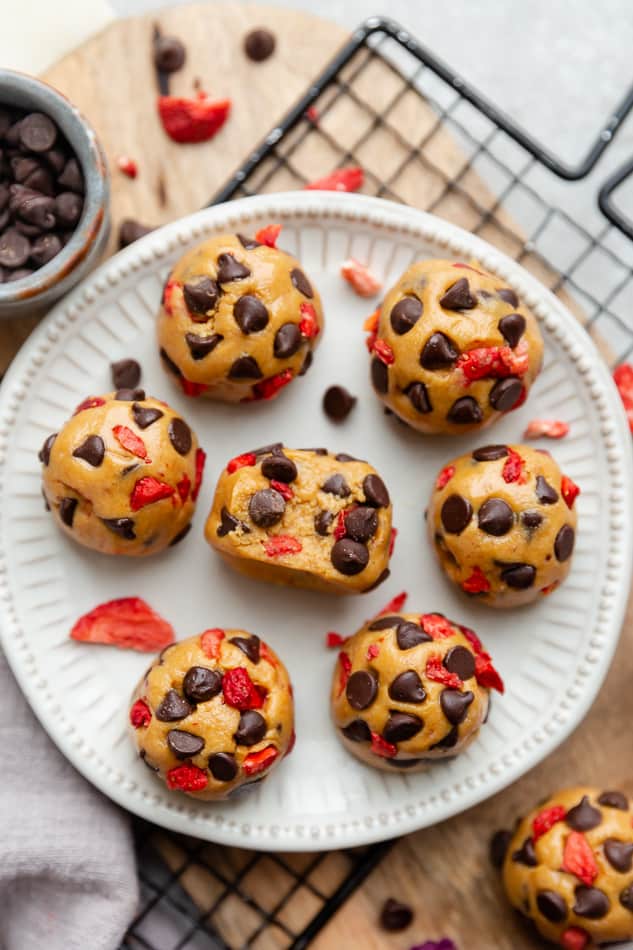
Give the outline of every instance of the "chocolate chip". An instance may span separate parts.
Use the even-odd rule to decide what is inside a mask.
[[[553,923],[558,923],[564,920],[567,916],[567,906],[563,897],[555,891],[549,890],[542,890],[537,893],[536,902],[539,911],[547,920]]]
[[[580,885],[575,888],[575,903],[572,909],[576,915],[590,919],[599,919],[603,917],[608,913],[610,906],[610,901],[605,892],[597,888],[583,885]]]
[[[248,277],[251,273],[250,269],[235,258],[234,255],[227,252],[219,255],[217,263],[218,267],[217,280],[219,284],[230,282]]]
[[[263,489],[254,493],[251,497],[249,504],[249,514],[254,523],[261,527],[271,527],[281,520],[285,512],[286,504],[284,499],[281,494],[273,489]]]
[[[57,432],[47,437],[38,455],[38,459],[45,465],[48,466],[50,459],[50,454],[57,435]]]
[[[5,278],[5,282],[11,282],[23,279],[31,275],[35,271],[31,268],[19,268],[8,273]]]
[[[218,781],[229,782],[234,779],[238,771],[238,767],[234,756],[228,753],[220,752],[211,755],[208,761],[208,766],[213,777]]]
[[[70,158],[65,164],[63,172],[58,178],[58,185],[80,194],[84,194],[84,187],[83,176],[78,161],[74,158]]]
[[[240,329],[246,335],[261,331],[266,327],[269,321],[269,316],[268,311],[264,304],[256,297],[252,295],[244,295],[238,299],[234,306],[234,318]]]
[[[313,354],[311,350],[308,350],[305,355],[304,360],[300,369],[297,376],[303,376],[308,370],[311,366],[313,361]]]
[[[358,542],[366,543],[375,535],[378,524],[378,519],[375,509],[361,506],[354,509],[347,514],[344,521],[347,536]]]
[[[320,487],[323,492],[343,498],[349,497],[351,490],[346,480],[342,474],[338,473],[335,473],[328,477],[324,483]]]
[[[230,379],[258,379],[262,378],[263,374],[256,360],[250,356],[241,356],[234,361],[229,370],[228,375]]]
[[[457,726],[453,726],[449,732],[439,741],[430,746],[430,750],[439,749],[453,748],[457,743],[459,736],[459,731]]]
[[[260,639],[256,634],[249,637],[241,637],[239,636],[231,638],[229,642],[235,644],[248,658],[254,665],[260,662]]]
[[[414,409],[421,414],[425,414],[432,411],[432,405],[429,397],[427,388],[425,384],[421,382],[412,382],[404,391],[410,401]]]
[[[497,498],[489,498],[480,508],[478,514],[478,525],[481,530],[490,535],[498,537],[507,534],[512,528],[514,521],[514,515],[510,506],[504,500]]]
[[[543,516],[536,510],[526,510],[521,515],[521,521],[523,525],[531,531],[539,527],[543,520]]]
[[[508,303],[514,307],[519,307],[519,301],[517,296],[515,292],[510,288],[497,288],[497,293],[498,297]]]
[[[215,333],[208,336],[200,336],[189,332],[185,334],[185,342],[186,342],[192,357],[196,361],[203,359],[213,351],[220,342],[224,339],[223,335]]]
[[[510,564],[501,571],[501,579],[509,588],[520,590],[526,589],[533,585],[536,575],[536,567],[525,563],[517,563],[515,564]]]
[[[167,743],[170,750],[175,757],[180,760],[185,760],[201,752],[204,747],[204,740],[200,737],[186,731],[173,729],[169,731],[167,735]]]
[[[381,911],[380,918],[380,923],[383,929],[390,932],[397,932],[406,929],[411,923],[413,919],[413,912],[410,906],[400,902],[392,898],[388,898],[385,902]]]
[[[536,479],[535,491],[538,499],[544,505],[555,504],[558,500],[559,496],[555,489],[549,484],[543,476],[539,475]]]
[[[431,764],[435,762],[436,760],[429,758],[419,758],[399,759],[392,758],[383,760],[390,766],[399,769],[407,769],[412,768],[424,762]],[[446,756],[445,760],[453,757]]]
[[[410,331],[423,313],[423,305],[417,298],[410,296],[406,296],[399,301],[392,309],[390,315],[390,321],[394,332],[398,335],[403,335]]]
[[[392,682],[389,687],[388,693],[390,698],[395,701],[406,703],[422,703],[427,696],[421,682],[420,678],[417,672],[413,670],[408,670],[398,675]]]
[[[45,152],[54,146],[57,136],[57,129],[53,121],[45,114],[38,112],[34,112],[25,116],[19,124],[19,138],[24,148],[37,153]]]
[[[524,317],[518,313],[513,313],[502,317],[498,324],[498,329],[510,347],[514,350],[526,329],[526,322]]]
[[[483,416],[481,408],[475,398],[470,396],[458,398],[451,407],[447,415],[447,420],[456,424],[476,424],[482,421]]]
[[[427,340],[421,352],[420,359],[420,363],[423,368],[431,371],[451,368],[459,355],[459,352],[451,339],[441,332],[435,332]]]
[[[165,695],[161,703],[156,711],[156,717],[159,721],[168,722],[180,720],[187,717],[192,711],[190,704],[173,689],[169,689]]]
[[[185,304],[195,322],[204,322],[208,319],[209,311],[215,310],[220,296],[220,290],[217,282],[206,276],[201,276],[187,282],[183,286],[183,293]],[[197,316],[203,317],[204,321],[196,321]]]
[[[350,455],[346,453],[339,452],[334,456],[337,461],[345,462],[349,462],[360,461],[357,457]]]
[[[59,253],[62,247],[59,237],[55,234],[44,234],[39,237],[33,242],[31,250],[31,260],[39,267],[43,266]]]
[[[75,226],[80,219],[83,209],[83,199],[75,193],[69,191],[58,194],[55,199],[54,215],[59,225],[64,228],[71,228]],[[22,210],[21,215],[28,220],[27,216]]]
[[[357,401],[355,397],[345,388],[339,385],[335,385],[328,388],[324,394],[322,402],[324,412],[332,421],[341,421],[345,419],[354,407]]]
[[[290,274],[290,278],[293,285],[296,289],[306,297],[310,299],[314,298],[314,291],[309,281],[303,271],[298,268],[293,268]]]
[[[574,530],[568,525],[563,525],[559,531],[556,537],[554,545],[554,550],[556,558],[559,562],[563,562],[569,559],[573,551],[575,539]]]
[[[619,896],[619,900],[622,906],[633,913],[633,884],[631,884],[622,891]]]
[[[169,543],[169,547],[172,547],[176,545],[185,538],[190,531],[192,526],[191,522],[188,524],[175,535]]]
[[[134,519],[123,517],[123,518],[101,519],[104,525],[113,533],[126,540],[136,540]]]
[[[147,234],[151,232],[154,228],[145,225],[133,219],[127,218],[122,221],[119,227],[118,238],[119,248],[123,248],[128,246]]]
[[[367,708],[375,701],[378,689],[378,680],[376,674],[371,671],[360,670],[353,673],[348,680],[346,686],[346,696],[349,703],[354,709],[362,710]]]
[[[389,386],[389,381],[388,366],[375,356],[372,360],[370,368],[372,383],[377,392],[384,394],[388,392]]]
[[[333,512],[326,510],[321,510],[315,515],[314,522],[316,533],[322,536],[328,536],[328,530],[335,516]]]
[[[502,412],[510,411],[515,406],[523,392],[523,385],[521,381],[518,377],[508,377],[499,380],[495,383],[490,392],[489,399],[490,405],[496,410]]]
[[[489,461],[508,456],[508,448],[504,445],[488,445],[476,449],[472,454],[473,459],[476,461]]]
[[[382,733],[383,738],[388,742],[393,744],[407,740],[418,734],[424,726],[423,720],[417,716],[410,714],[392,710],[387,721]]]
[[[75,512],[78,502],[77,498],[65,497],[61,499],[59,507],[59,514],[62,522],[69,527],[72,527]]]
[[[396,634],[396,638],[399,649],[404,651],[412,648],[421,643],[432,641],[432,637],[424,631],[420,625],[410,621],[402,621],[397,624]]]
[[[502,829],[494,833],[490,841],[489,852],[490,860],[494,868],[499,869],[503,866],[512,835],[510,831]]]
[[[27,237],[21,234],[14,229],[9,229],[0,235],[0,265],[11,269],[18,268],[25,263],[29,256],[31,251],[31,245]]]
[[[389,615],[387,616],[381,616],[376,619],[369,625],[368,629],[372,631],[395,628],[401,621],[400,615]]]
[[[289,458],[283,454],[278,454],[269,456],[262,461],[261,466],[262,474],[268,479],[282,482],[287,484],[292,482],[296,479],[298,472],[295,463]]]
[[[620,873],[626,873],[631,870],[633,858],[633,844],[614,838],[607,838],[604,843],[604,852],[607,859],[613,868]]]
[[[186,57],[186,51],[184,45],[178,38],[170,36],[164,36],[160,34],[154,37],[153,44],[153,57],[155,68],[161,72],[169,74],[178,71],[184,64]]]
[[[371,732],[367,723],[363,720],[359,718],[354,720],[347,726],[342,728],[341,731],[348,740],[355,742],[371,741]]]
[[[330,557],[333,565],[339,572],[347,576],[352,576],[362,572],[367,565],[369,560],[369,553],[365,545],[345,538],[336,542],[332,548]]]
[[[164,413],[160,410],[154,407],[145,407],[134,401],[132,408],[132,414],[135,422],[143,431],[159,419],[163,417]]]
[[[275,336],[273,347],[273,351],[276,358],[281,359],[285,359],[290,357],[296,353],[302,342],[302,338],[299,326],[295,323],[289,322],[282,325],[278,330]]]
[[[98,467],[102,464],[105,454],[105,446],[101,437],[96,435],[91,435],[85,439],[83,443],[74,450],[72,456],[85,461],[93,467]]]
[[[18,212],[23,221],[33,225],[38,229],[42,229],[49,230],[55,227],[56,221],[55,213],[56,207],[56,200],[44,195],[35,195],[37,196],[27,198],[20,204]]]
[[[262,246],[261,243],[254,238],[252,238],[242,235],[244,234],[237,233],[236,236],[244,248],[248,250],[254,249],[260,246]]]
[[[278,442],[274,443],[271,443],[261,447],[250,450],[252,454],[258,456],[272,454],[274,455],[283,454],[283,449],[284,447],[282,442]]]
[[[248,58],[255,62],[261,62],[269,58],[274,51],[276,44],[275,35],[265,28],[257,28],[246,34],[244,41],[244,51]]]
[[[181,418],[177,417],[171,420],[168,427],[168,434],[170,442],[177,453],[183,456],[187,455],[192,446],[192,435],[189,426]]]
[[[460,690],[447,688],[443,690],[440,696],[440,704],[443,712],[448,721],[454,725],[460,724],[467,717],[468,709],[474,699],[474,695],[471,691],[461,692]],[[459,647],[455,649],[464,649]]]
[[[443,663],[444,667],[451,672],[456,674],[464,681],[469,679],[475,675],[475,659],[472,652],[464,646],[458,645],[450,649],[444,658]]]
[[[382,479],[376,474],[371,473],[364,478],[362,486],[366,503],[376,508],[388,507],[390,503],[390,499],[388,491]]]
[[[447,310],[456,311],[468,309],[473,309],[477,304],[476,297],[471,293],[469,283],[467,278],[461,278],[455,283],[451,285],[439,300],[440,306]]]
[[[473,512],[470,502],[462,496],[457,494],[451,494],[444,502],[441,509],[441,520],[445,530],[451,534],[459,535],[467,527],[471,520]]]
[[[262,740],[266,734],[267,730],[267,722],[261,714],[254,710],[241,711],[238,727],[233,737],[237,745],[248,746],[253,746]]]
[[[114,389],[127,388],[134,388],[138,386],[141,376],[141,368],[139,364],[135,359],[127,358],[118,361],[111,364],[110,368]]]
[[[194,666],[189,668],[183,680],[183,691],[186,697],[194,704],[207,701],[211,699],[220,693],[222,688],[222,676],[218,671],[199,666]]]
[[[221,522],[216,531],[217,536],[222,537],[234,531],[240,526],[243,532],[244,533],[250,533],[250,528],[234,516],[224,507],[221,509]]]
[[[133,402],[137,400],[143,401],[146,397],[145,391],[142,389],[119,389],[114,394],[114,400],[121,401]]]
[[[627,797],[622,793],[618,791],[605,791],[599,796],[598,801],[600,805],[627,811],[629,806]]]
[[[538,861],[536,857],[533,841],[531,837],[527,837],[520,848],[512,854],[512,859],[515,863],[519,863],[529,867],[535,867],[538,865]]]

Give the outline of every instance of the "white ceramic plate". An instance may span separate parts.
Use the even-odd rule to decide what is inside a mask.
[[[327,193],[288,193],[239,201],[199,213],[153,233],[109,261],[55,309],[24,346],[3,383],[0,404],[0,602],[3,645],[16,676],[45,729],[77,768],[114,801],[156,823],[200,837],[252,848],[304,850],[358,845],[401,834],[440,821],[494,794],[540,761],[582,720],[599,688],[616,644],[628,592],[631,560],[631,443],[617,393],[590,340],[562,304],[516,264],[475,237],[432,216],[376,199]],[[125,733],[129,694],[148,662],[147,656],[69,641],[68,632],[75,618],[98,603],[124,595],[142,595],[186,637],[211,626],[240,626],[269,640],[288,665],[295,685],[298,742],[292,756],[250,795],[226,804],[202,804],[166,791],[140,763]],[[517,292],[536,313],[546,340],[546,364],[526,405],[485,434],[449,440],[419,436],[385,416],[370,387],[362,321],[375,304],[356,297],[339,275],[339,265],[349,254],[366,261],[389,286],[414,259],[429,256],[475,258]],[[399,532],[390,581],[363,597],[338,598],[263,585],[232,573],[205,544],[202,531],[216,478],[229,457],[276,439],[290,446],[322,445],[369,459],[384,476],[394,500],[394,522]],[[327,327],[311,371],[271,403],[234,407],[187,399],[171,385],[161,369],[154,339],[154,316],[167,270],[186,248],[210,234],[227,230],[252,233],[270,220],[284,224],[280,245],[298,256],[324,297]],[[43,508],[37,452],[47,434],[58,429],[84,395],[110,390],[109,362],[132,354],[142,362],[146,390],[174,404],[194,426],[209,456],[193,532],[181,546],[143,562],[103,557],[63,537]],[[344,752],[328,721],[328,693],[333,656],[323,645],[326,630],[350,633],[401,589],[410,591],[409,608],[422,612],[438,610],[478,630],[507,683],[478,739],[461,757],[421,775],[385,774],[362,766]],[[559,417],[571,422],[571,435],[550,447],[564,469],[581,487],[577,545],[570,577],[558,592],[531,608],[498,612],[461,598],[441,576],[423,532],[423,513],[436,471],[447,459],[486,441],[520,440],[526,422],[533,417]],[[360,398],[344,425],[330,424],[319,407],[325,388],[341,382]]]

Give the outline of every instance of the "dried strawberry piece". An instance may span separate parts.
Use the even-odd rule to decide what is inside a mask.
[[[386,758],[393,758],[397,753],[397,746],[385,740],[382,736],[375,732],[371,732],[371,751],[378,756]]]
[[[448,465],[442,469],[437,477],[435,485],[436,490],[442,490],[455,474],[455,465]]]
[[[583,929],[579,927],[573,926],[568,928],[561,934],[560,938],[561,946],[566,950],[585,950],[590,940],[590,935]]]
[[[255,235],[255,240],[262,244],[275,249],[277,245],[276,243],[282,228],[282,224],[270,224],[257,231]]]
[[[543,596],[547,596],[556,590],[559,585],[559,581],[555,581],[552,583],[542,588],[540,592]]]
[[[221,650],[221,644],[225,637],[224,631],[219,628],[209,628],[200,635],[200,646],[205,655],[211,659],[219,659]],[[261,655],[261,645],[260,643],[260,657]]]
[[[556,805],[539,811],[532,821],[533,837],[534,842],[551,829],[556,823],[565,819],[566,813],[566,809],[561,805]]]
[[[382,284],[371,272],[366,266],[355,259],[351,258],[343,262],[340,269],[341,275],[350,285],[358,296],[365,298],[372,297],[379,293],[382,288]]]
[[[339,680],[339,688],[338,697],[342,694],[346,686],[352,670],[352,663],[349,656],[346,652],[342,651],[339,654],[338,660],[340,665]]]
[[[214,101],[204,93],[200,92],[196,98],[169,96],[159,96],[157,103],[158,111],[164,130],[171,139],[179,143],[196,143],[208,140],[216,134],[228,118],[231,107],[231,100],[227,99]]]
[[[173,315],[173,307],[174,301],[173,296],[176,289],[180,288],[179,282],[170,278],[165,285],[163,292],[163,298],[162,300],[163,306],[167,314],[171,316]]]
[[[191,487],[191,482],[186,472],[182,477],[180,481],[176,484],[177,491],[183,504],[187,501]]]
[[[227,473],[232,474],[240,468],[248,466],[254,466],[256,463],[256,454],[252,453],[245,453],[235,457],[230,460],[227,465]]]
[[[196,451],[195,460],[195,479],[192,494],[192,500],[196,501],[201,487],[206,459],[206,454],[202,448],[198,448]]]
[[[204,790],[208,783],[208,777],[206,772],[197,766],[190,764],[183,764],[170,769],[167,773],[166,780],[169,789],[173,790],[177,789],[186,792],[196,792]]]
[[[292,488],[289,484],[272,479],[270,482],[271,487],[279,493],[287,501],[291,500],[294,496],[294,492]]]
[[[252,389],[253,393],[252,397],[248,397],[245,401],[258,400],[268,400],[274,398],[282,388],[289,384],[293,379],[293,375],[290,369],[286,369],[281,372],[260,382],[253,385]]]
[[[317,126],[320,118],[320,113],[316,106],[312,105],[305,111],[305,117],[314,124]]]
[[[569,509],[572,509],[576,499],[580,493],[580,489],[568,476],[563,475],[561,482],[561,493],[566,504]]]
[[[330,631],[326,633],[326,646],[329,648],[335,648],[340,646],[344,644],[348,638],[334,631]]]
[[[132,179],[136,179],[138,172],[138,166],[136,161],[128,155],[121,155],[116,159],[116,163],[119,170],[128,177]]]
[[[112,645],[124,649],[133,649],[144,652],[155,652],[174,642],[174,631],[171,625],[158,614],[143,600],[137,597],[125,597],[112,600],[99,605],[79,618],[70,631],[70,637],[76,641]]]
[[[146,506],[175,495],[175,489],[167,483],[161,482],[152,476],[144,476],[136,482],[130,498],[130,508],[135,512]]]
[[[398,613],[401,611],[405,604],[408,597],[408,592],[402,591],[386,604],[382,610],[380,610],[377,616],[380,616]]]
[[[178,380],[178,381],[184,394],[190,397],[195,398],[204,394],[209,388],[208,384],[194,382],[189,380],[182,376]]]
[[[346,192],[350,192],[358,190],[364,184],[364,173],[361,167],[349,167],[336,170],[330,174],[319,179],[313,181],[304,186],[305,190],[328,190]]]
[[[373,352],[384,364],[389,365],[393,364],[395,359],[393,351],[389,344],[385,341],[377,337],[373,344]]]
[[[264,549],[268,557],[277,557],[301,552],[302,548],[302,543],[295,537],[288,535],[277,535],[271,537],[264,542]]]
[[[222,685],[224,698],[226,704],[242,711],[252,709],[257,709],[263,706],[264,699],[261,692],[251,679],[246,669],[242,667],[238,667],[228,670],[224,673]]]
[[[530,421],[524,432],[524,439],[533,439],[541,437],[545,437],[555,439],[560,439],[566,436],[569,431],[569,424],[561,420],[535,419]]]
[[[148,726],[152,718],[152,713],[147,703],[143,699],[138,699],[131,707],[129,716],[132,726],[136,729]]]
[[[279,751],[275,746],[271,745],[261,750],[250,753],[246,756],[242,764],[243,771],[248,776],[259,774],[269,768],[279,755]]]
[[[475,676],[478,684],[483,687],[496,690],[503,695],[505,689],[503,681],[500,675],[493,665],[490,657],[486,654],[484,655],[480,654],[475,657]]]
[[[567,837],[564,848],[562,869],[575,876],[587,886],[591,886],[598,875],[599,871],[592,849],[584,833],[573,830]]]
[[[363,324],[363,329],[370,333],[376,333],[379,321],[380,308],[378,308],[366,318]]]
[[[502,470],[502,474],[503,480],[507,483],[517,482],[519,484],[524,484],[526,480],[524,472],[524,462],[520,455],[513,449],[508,448],[508,455],[504,463]]]
[[[613,373],[613,379],[618,390],[625,410],[631,431],[633,432],[633,366],[627,362],[616,367]]]
[[[319,334],[320,330],[315,309],[313,305],[307,302],[300,303],[300,310],[302,318],[299,324],[301,335],[307,339],[315,338]]]
[[[427,660],[425,671],[426,677],[431,680],[442,684],[450,688],[460,689],[463,684],[462,679],[455,673],[451,672],[444,666],[441,654],[431,654]]]
[[[440,640],[455,635],[455,628],[445,617],[439,614],[430,613],[421,615],[420,620],[421,625],[424,631],[435,640]]]
[[[73,415],[75,415],[82,411],[89,409],[94,408],[105,405],[105,400],[100,397],[88,397],[81,402],[76,408]]]
[[[335,540],[340,540],[345,537],[347,532],[346,521],[347,515],[357,506],[352,506],[347,509],[341,510],[338,515],[335,527],[333,533]]]
[[[295,746],[296,742],[296,733],[293,727],[290,737],[288,745],[285,752],[285,757],[289,756],[292,752]]]
[[[523,340],[514,350],[507,346],[491,346],[474,348],[461,354],[457,361],[457,365],[469,382],[487,378],[503,378],[511,375],[522,376],[529,370],[529,354],[527,345]]]
[[[367,660],[370,661],[378,656],[380,652],[380,647],[377,643],[369,644],[366,655]]]
[[[265,661],[275,668],[279,665],[276,656],[274,656],[272,652],[266,643],[260,640],[260,659]]]
[[[398,533],[398,529],[392,526],[389,542],[388,557],[391,557],[393,554]]]
[[[473,648],[476,654],[484,657],[490,659],[489,654],[484,650],[482,642],[475,632],[470,628],[461,625],[457,625],[460,631],[469,642]]]
[[[148,458],[146,447],[142,439],[126,426],[118,425],[113,427],[112,431],[115,438],[124,450],[137,457],[142,459],[148,464],[152,461]]]
[[[475,566],[469,577],[462,581],[461,586],[466,593],[473,594],[484,593],[490,591],[491,587],[490,583],[479,566]]]

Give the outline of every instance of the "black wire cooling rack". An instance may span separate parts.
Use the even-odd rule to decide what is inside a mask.
[[[432,211],[484,237],[527,267],[567,303],[597,340],[611,365],[626,359],[633,349],[633,233],[633,223],[613,198],[633,170],[633,160],[606,182],[598,201],[609,223],[599,220],[593,232],[545,200],[547,175],[575,182],[591,171],[633,106],[633,86],[614,109],[577,165],[567,165],[513,122],[395,23],[374,17],[363,24],[302,98],[214,197],[211,204],[257,193],[302,188],[309,180],[346,165],[361,165],[365,171],[364,192]],[[140,820],[134,822],[141,892],[140,909],[121,947],[127,950],[302,950],[389,851],[390,841],[370,848],[314,854],[265,854],[218,846],[162,831]]]

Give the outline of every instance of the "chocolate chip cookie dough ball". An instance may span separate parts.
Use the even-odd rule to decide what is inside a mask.
[[[169,646],[156,659],[140,682],[133,696],[129,717],[134,741],[144,764],[172,789],[177,789],[198,799],[211,801],[225,799],[244,787],[264,779],[292,749],[294,742],[294,715],[292,689],[286,668],[271,648],[257,637],[242,630],[210,629],[201,634]]]
[[[554,591],[569,573],[574,545],[577,519],[575,504],[579,489],[560,469],[549,453],[522,445],[487,445],[452,461],[438,475],[427,513],[427,522],[430,539],[442,568],[448,577],[466,593],[496,607],[512,607],[531,602]]]
[[[165,403],[145,396],[143,390],[124,389],[102,396],[90,397],[83,401],[59,432],[48,437],[38,455],[42,465],[43,491],[46,503],[62,530],[80,544],[106,554],[144,556],[156,553],[182,539],[188,532],[202,478],[205,456],[188,424]]]
[[[390,553],[392,509],[388,490],[377,472],[366,462],[341,453],[334,455],[323,449],[287,449],[279,443],[246,453],[231,460],[219,478],[212,507],[205,529],[206,539],[232,567],[244,574],[266,581],[333,593],[361,593],[373,589],[387,577]]]
[[[541,367],[543,343],[535,318],[510,288],[504,287],[496,277],[469,265],[443,260],[428,260],[413,264],[386,295],[368,342],[371,355],[371,378],[375,390],[383,402],[406,423],[421,432],[459,434],[487,426],[500,416],[522,405]]]
[[[323,326],[323,315],[319,295],[297,261],[287,253],[241,235],[221,235],[206,241],[185,254],[173,269],[165,286],[158,318],[158,339],[164,367],[179,383],[188,396],[204,395],[221,401],[242,402],[273,398],[285,386],[308,369]]]
[[[497,863],[502,862],[503,885],[511,904],[534,923],[542,937],[569,950],[583,950],[633,938],[633,840],[632,815],[628,798],[622,792],[589,788],[572,788],[558,792],[518,822],[513,833],[498,832],[494,840],[498,852]]]
[[[503,684],[477,636],[439,614],[398,613],[380,616],[369,622],[344,643],[334,670],[331,694],[331,714],[339,736],[348,751],[367,764],[388,771],[403,770],[418,771],[437,761],[455,757],[473,741],[488,715],[490,687],[503,691]]]

